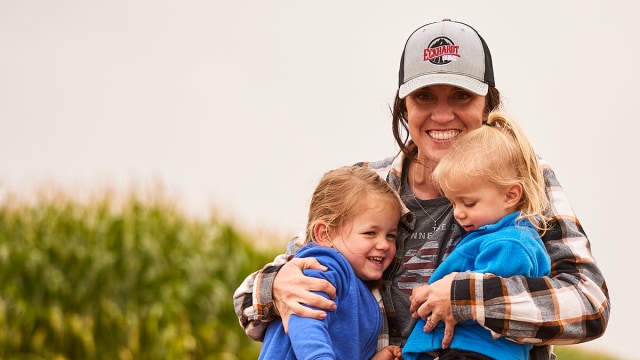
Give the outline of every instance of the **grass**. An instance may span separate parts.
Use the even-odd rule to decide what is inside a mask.
[[[557,360],[619,360],[618,358],[607,355],[602,353],[580,349],[570,346],[554,346],[554,352],[557,356]]]

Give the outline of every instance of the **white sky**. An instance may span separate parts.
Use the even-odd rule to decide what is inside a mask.
[[[397,150],[391,134],[389,109],[397,84],[399,57],[408,34],[425,23],[448,18],[468,23],[482,34],[492,51],[496,80],[508,110],[517,118],[529,134],[538,152],[554,166],[592,242],[592,249],[606,275],[613,303],[610,326],[604,337],[586,345],[629,358],[637,357],[635,327],[640,322],[631,267],[638,257],[631,236],[632,207],[640,203],[632,173],[638,151],[634,145],[639,127],[632,110],[636,105],[640,72],[636,64],[640,53],[635,7],[628,1],[452,1],[278,1],[58,0],[0,0],[0,191],[30,191],[41,184],[54,183],[75,191],[98,190],[108,184],[123,188],[161,183],[192,212],[206,215],[212,206],[241,225],[278,231],[289,236],[303,228],[309,195],[322,173],[334,167],[393,155]]]

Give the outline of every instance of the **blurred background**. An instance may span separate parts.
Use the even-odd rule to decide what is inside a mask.
[[[640,45],[634,39],[636,17],[630,3],[623,1],[543,1],[519,3],[504,0],[443,2],[323,1],[155,1],[0,0],[0,203],[13,192],[28,198],[44,187],[62,188],[82,197],[104,189],[147,191],[160,188],[191,217],[205,219],[213,214],[255,234],[278,234],[267,240],[284,250],[284,242],[303,227],[310,193],[322,174],[331,168],[360,161],[377,160],[398,152],[390,131],[390,108],[396,88],[400,55],[408,34],[423,24],[448,18],[470,24],[483,36],[492,51],[496,81],[507,109],[524,126],[538,152],[553,166],[592,242],[592,250],[606,276],[612,300],[611,320],[605,337],[577,347],[605,351],[625,359],[639,358],[634,348],[634,326],[640,319],[635,305],[632,278],[635,247],[631,236],[632,206],[639,202],[632,173],[638,151],[633,149],[639,126],[634,112],[640,73],[635,62],[640,54]]]

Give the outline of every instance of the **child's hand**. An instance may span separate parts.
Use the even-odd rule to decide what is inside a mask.
[[[402,352],[400,348],[400,347],[393,345],[389,345],[384,348],[375,354],[373,358],[370,360],[402,360]]]

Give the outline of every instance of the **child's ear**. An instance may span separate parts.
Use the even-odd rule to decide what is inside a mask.
[[[516,207],[520,201],[522,196],[523,189],[521,184],[511,184],[507,189],[505,195],[505,207],[509,208],[510,207]]]
[[[329,227],[327,223],[322,221],[318,221],[320,222],[315,223],[313,229],[314,238],[317,243],[322,246],[328,247],[332,247],[332,242],[329,233]]]

